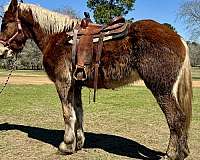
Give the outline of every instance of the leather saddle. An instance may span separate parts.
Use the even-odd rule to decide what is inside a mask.
[[[98,69],[99,67],[101,54],[103,46],[103,42],[106,41],[118,38],[124,37],[127,35],[128,31],[127,23],[125,23],[125,19],[122,17],[117,17],[109,24],[105,26],[104,25],[96,24],[91,21],[88,13],[84,11],[85,17],[81,22],[80,26],[76,27],[75,28],[73,32],[69,32],[67,33],[68,35],[73,37],[74,38],[68,42],[72,44],[72,61],[73,63],[76,67],[73,73],[73,77],[75,80],[79,80],[83,81],[87,79],[87,74],[85,65],[89,65],[92,63],[92,59],[94,59],[95,59],[94,70],[94,102],[95,100],[95,95],[97,87],[98,73]],[[95,43],[97,43],[98,47],[96,53],[95,52],[96,57],[94,58],[93,58],[93,54],[94,50],[93,45]]]
[[[100,34],[102,33],[104,36],[103,41],[107,41],[113,39],[122,37],[127,35],[128,30],[127,29],[127,23],[125,23],[125,19],[121,16],[114,18],[112,22],[107,25],[102,25],[94,23],[91,21],[86,19],[87,22],[85,23],[85,19],[86,18],[82,19],[81,25],[76,28],[73,32],[68,32],[67,34],[72,37],[74,37],[76,33],[77,35],[77,40],[79,41],[82,36],[87,35],[92,35],[93,37],[93,42],[95,43],[99,41]],[[68,42],[72,44],[75,42],[72,40],[71,40]],[[75,30],[78,30],[77,34],[76,32],[75,34]],[[89,24],[88,22],[89,21]]]
[[[121,17],[116,17],[111,23],[105,26],[103,25],[93,23],[89,23],[88,22],[87,27],[83,27],[78,33],[78,36],[81,36],[87,34],[93,35],[95,37],[99,37],[100,33],[104,33],[104,35],[105,37],[111,35],[115,34],[119,34],[123,32],[124,30],[125,32],[126,27],[125,20],[124,18],[120,16]]]

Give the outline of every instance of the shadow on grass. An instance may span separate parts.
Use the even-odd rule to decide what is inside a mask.
[[[165,153],[155,151],[148,148],[136,142],[129,139],[118,136],[113,135],[101,134],[86,132],[85,135],[86,139],[85,143],[84,148],[98,148],[110,153],[116,154],[117,155],[140,159],[145,160],[159,160],[164,154]],[[28,137],[53,145],[54,147],[58,147],[60,143],[63,139],[64,131],[62,130],[53,130],[35,127],[20,125],[4,123],[5,124],[0,124],[0,132],[12,130],[16,130],[21,131],[28,134]]]

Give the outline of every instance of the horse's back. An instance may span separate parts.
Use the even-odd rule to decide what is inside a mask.
[[[135,43],[135,45],[141,45],[142,49],[147,49],[150,51],[154,51],[155,54],[155,50],[158,52],[163,51],[162,53],[174,54],[179,57],[182,62],[184,61],[185,57],[185,47],[182,42],[181,38],[176,32],[164,25],[159,23],[152,20],[142,20],[132,23],[130,26],[129,32],[130,32],[133,38],[133,43]]]

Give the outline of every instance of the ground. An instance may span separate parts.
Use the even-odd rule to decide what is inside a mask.
[[[54,86],[48,79],[44,72],[22,71],[14,71],[8,85],[0,97],[0,159],[3,160],[39,160],[129,160],[131,159],[136,160],[140,159],[145,160],[157,160],[166,151],[169,135],[169,131],[163,114],[150,92],[144,87],[141,81],[136,86],[132,85],[120,88],[116,90],[98,90],[96,103],[89,103],[89,96],[91,100],[92,95],[91,91],[86,88],[83,89],[84,119],[84,125],[86,136],[86,141],[83,149],[72,155],[62,155],[58,152],[57,148],[63,137],[63,131],[64,127],[63,122],[61,106]],[[200,128],[200,111],[199,107],[200,101],[200,88],[196,88],[199,86],[199,74],[195,71],[193,75],[194,79],[193,88],[193,116],[190,131],[189,144],[191,153],[187,160],[199,160],[200,136],[199,138]],[[7,78],[8,72],[0,71],[0,81],[2,85]]]

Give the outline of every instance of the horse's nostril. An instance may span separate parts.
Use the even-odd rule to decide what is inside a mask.
[[[8,50],[6,54],[6,58],[14,57],[13,56],[13,51],[12,50]]]

